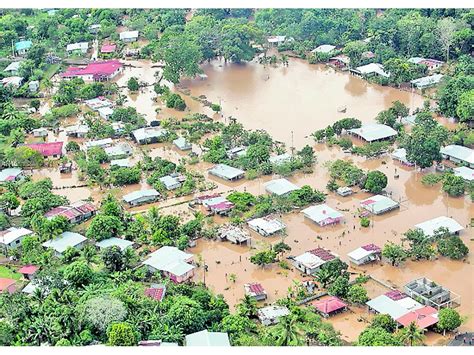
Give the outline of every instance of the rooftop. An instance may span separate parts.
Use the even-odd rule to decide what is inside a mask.
[[[89,43],[87,42],[80,42],[76,43],[68,44],[66,47],[67,52],[68,51],[83,50],[87,50],[89,47]]]
[[[16,61],[9,64],[4,70],[5,72],[14,71],[18,71],[21,63],[20,61]]]
[[[367,246],[363,246],[354,250],[347,254],[351,259],[356,260],[361,260],[371,255],[377,254],[381,253],[381,249],[377,247],[378,248],[371,248]]]
[[[173,144],[177,147],[182,150],[187,150],[192,148],[192,144],[187,141],[186,138],[182,137],[178,137],[177,139],[173,140]]]
[[[327,44],[323,44],[315,48],[312,52],[315,53],[329,53],[335,49],[336,47],[337,46]]]
[[[248,284],[244,284],[245,293],[248,295],[253,296],[265,295],[267,294],[263,287],[260,283],[246,283]]]
[[[329,314],[345,308],[347,307],[347,304],[341,300],[337,297],[333,296],[327,298],[315,301],[311,303],[317,310],[324,314]]]
[[[21,50],[28,49],[32,46],[32,41],[26,40],[22,41],[20,41],[15,43],[15,50],[17,51]]]
[[[51,142],[47,143],[38,143],[26,144],[26,146],[32,149],[37,151],[45,157],[53,156],[62,154],[63,142]]]
[[[114,73],[124,65],[118,60],[110,60],[106,61],[99,61],[88,64],[85,68],[73,67],[69,67],[65,72],[60,75],[63,77],[71,77],[88,75],[99,76],[108,76]]]
[[[474,164],[474,150],[467,147],[462,146],[458,145],[447,145],[449,146],[442,147],[440,151],[441,154],[449,156],[462,161],[466,162],[470,164]]]
[[[16,280],[8,278],[0,278],[0,293],[1,293],[10,289],[16,282]]]
[[[130,241],[124,239],[113,237],[103,240],[102,240],[96,243],[96,246],[100,248],[101,249],[103,249],[114,246],[118,246],[122,251],[129,247],[132,247],[134,243]]]
[[[5,230],[1,231],[0,232],[0,243],[6,245],[11,243],[25,236],[29,235],[33,233],[31,230],[21,227],[19,228],[15,227],[11,227]]]
[[[402,306],[392,299],[385,295],[381,295],[367,302],[366,304],[377,312],[381,314],[388,314],[392,319],[397,319],[408,313],[407,309]]]
[[[255,230],[263,230],[266,234],[270,235],[282,230],[286,228],[286,225],[279,219],[270,215],[265,217],[257,218],[248,221],[248,225]]]
[[[289,161],[292,157],[291,155],[287,153],[284,153],[276,156],[272,156],[269,158],[269,162],[272,164],[276,165]]]
[[[373,124],[366,124],[359,128],[349,129],[348,131],[354,134],[359,136],[365,140],[370,142],[391,137],[397,135],[397,131],[389,126],[382,124],[375,123]]]
[[[148,189],[144,190],[141,190],[135,191],[123,196],[123,200],[127,202],[131,202],[138,199],[146,197],[158,197],[161,195],[154,189]]]
[[[34,265],[27,265],[25,266],[24,266],[19,269],[18,268],[18,273],[24,274],[27,275],[31,275],[35,274],[38,269],[39,271],[39,267]]]
[[[207,330],[202,330],[202,331],[186,335],[185,340],[186,346],[230,346],[229,338],[227,333],[221,332],[210,332]]]
[[[317,223],[320,223],[324,221],[330,221],[339,219],[343,217],[343,214],[337,211],[325,204],[311,206],[301,211],[308,218]]]
[[[138,38],[139,34],[139,31],[124,31],[119,34],[121,40],[125,39],[129,39]]]
[[[437,323],[438,321],[438,311],[434,308],[430,306],[425,306],[425,307],[412,311],[396,319],[398,323],[405,327],[409,325],[413,322],[415,322],[418,328],[424,329]]]
[[[132,132],[133,135],[137,141],[146,141],[152,139],[161,137],[167,134],[167,130],[157,127],[143,127],[145,128],[140,128]]]
[[[236,168],[230,166],[225,164],[218,164],[213,167],[214,168],[209,169],[209,173],[216,176],[229,180],[232,180],[243,176],[245,173],[243,170]]]
[[[19,175],[22,173],[22,169],[18,168],[5,168],[7,169],[0,170],[0,182],[12,181],[16,179],[18,175]]]
[[[282,179],[278,179],[272,180],[264,184],[265,190],[270,193],[273,194],[280,196],[285,195],[291,192],[299,189],[300,188],[296,185],[287,180],[288,179],[280,178]]]
[[[389,77],[391,75],[390,74],[384,71],[384,67],[382,64],[376,63],[371,63],[369,64],[357,67],[356,70],[361,73],[361,74],[366,75],[374,73],[385,77]]]
[[[43,243],[42,245],[47,248],[51,248],[55,250],[55,251],[59,253],[63,253],[68,247],[75,247],[80,244],[87,240],[87,238],[78,233],[70,232],[63,232],[58,238],[52,239]]]
[[[105,44],[101,46],[100,52],[103,53],[111,53],[115,52],[117,46],[115,45],[117,44]]]
[[[410,81],[410,83],[418,88],[423,88],[434,85],[440,82],[444,75],[440,74],[434,74],[434,75],[423,77],[416,79]]]
[[[371,212],[376,214],[380,214],[391,210],[398,207],[399,203],[386,196],[382,195],[376,195],[361,201],[360,204],[361,206]]]
[[[175,247],[164,246],[149,255],[149,258],[144,261],[143,264],[148,265],[152,267],[157,270],[164,271],[171,273],[178,276],[183,275],[196,267],[188,262],[189,260],[193,258],[193,254],[186,253]]]
[[[463,167],[458,167],[453,169],[454,175],[462,177],[465,180],[469,181],[473,181],[474,179],[474,169],[462,166]]]
[[[87,150],[93,147],[106,147],[111,145],[112,143],[113,145],[113,140],[110,138],[105,138],[103,139],[95,140],[84,142],[84,145]]]
[[[258,309],[258,316],[260,320],[269,319],[273,319],[289,315],[290,313],[287,307],[283,306],[279,306],[271,305],[273,306],[269,306]]]
[[[438,229],[443,228],[443,227],[448,229],[450,233],[454,234],[459,232],[464,229],[457,221],[451,218],[445,216],[441,216],[415,225],[415,227],[421,229],[424,233],[424,234],[428,236],[433,237],[435,233]]]

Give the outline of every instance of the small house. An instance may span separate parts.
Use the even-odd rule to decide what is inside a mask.
[[[441,148],[440,152],[443,158],[444,159],[452,161],[458,164],[466,165],[469,167],[474,169],[474,150],[467,147],[462,146],[458,145],[449,145]]]
[[[407,153],[405,148],[399,148],[395,150],[394,150],[391,155],[392,159],[399,161],[402,164],[408,166],[412,166],[415,164],[410,162],[409,162],[407,158]]]
[[[287,316],[291,313],[290,312],[287,307],[283,306],[279,306],[271,305],[273,306],[269,306],[258,309],[258,313],[257,314],[260,321],[263,325],[267,326],[271,325],[276,324],[279,322],[279,318],[282,317]]]
[[[159,249],[149,255],[149,256],[143,263],[151,272],[155,272],[159,271],[163,273],[163,275],[169,278],[176,283],[181,283],[186,281],[193,277],[195,269],[195,266],[192,264],[193,260],[193,255],[180,250],[178,248],[169,246],[164,246]]]
[[[192,144],[187,141],[184,137],[180,137],[174,140],[173,139],[173,144],[179,149],[185,151],[183,150],[188,150],[192,149]]]
[[[198,332],[186,335],[185,338],[185,342],[186,346],[203,346],[207,347],[211,346],[224,347],[231,347],[228,334],[224,332],[210,332],[207,330],[203,330]]]
[[[227,215],[235,206],[234,204],[223,197],[217,197],[213,198],[203,201],[202,203],[205,208],[215,214],[223,215]]]
[[[404,327],[408,326],[412,323],[416,324],[417,328],[422,329],[426,329],[435,325],[438,321],[438,310],[430,306],[427,306],[411,311],[400,317],[395,320],[400,325]]]
[[[350,58],[346,55],[342,54],[334,57],[331,57],[328,64],[340,69],[344,69],[348,67],[350,63]]]
[[[381,124],[366,124],[359,128],[349,129],[347,133],[351,134],[368,142],[378,141],[391,138],[392,137],[397,136],[398,132],[391,127],[387,125]]]
[[[84,142],[84,146],[86,150],[89,150],[90,148],[97,147],[104,148],[104,149],[111,146],[113,144],[113,140],[110,138],[105,138],[103,139],[90,141]]]
[[[84,102],[91,110],[98,111],[100,108],[105,107],[109,107],[113,106],[113,103],[109,100],[104,97],[101,96],[96,98],[84,101]]]
[[[32,280],[34,276],[39,269],[39,267],[34,265],[28,265],[21,267],[18,271],[18,273],[22,274],[25,279]]]
[[[10,76],[17,76],[19,72],[20,64],[21,66],[21,61],[17,61],[10,63],[3,71],[9,73]]]
[[[291,193],[291,192],[299,189],[299,187],[286,179],[282,178],[278,179],[272,180],[264,184],[265,189],[268,193],[277,195],[278,196],[285,196]]]
[[[8,278],[0,278],[0,294],[2,293],[6,293],[13,294],[16,290],[16,280]]]
[[[11,182],[21,180],[24,176],[23,170],[19,168],[8,168],[0,170],[0,183]]]
[[[32,44],[32,41],[27,40],[23,40],[15,43],[15,51],[17,54],[18,55],[25,55],[27,51],[31,48]]]
[[[400,207],[399,203],[386,196],[380,195],[376,195],[361,201],[360,204],[361,207],[374,214],[379,215],[391,211]]]
[[[68,232],[64,232],[58,237],[45,242],[41,245],[46,248],[50,248],[54,250],[56,256],[62,256],[65,250],[71,247],[79,250],[83,248],[87,240],[88,239],[81,234],[67,231]]]
[[[384,294],[366,302],[369,312],[380,314],[386,314],[390,316],[394,320],[399,318],[410,312],[408,309],[394,299]],[[406,296],[400,299],[402,299],[406,297]]]
[[[174,175],[169,175],[159,178],[159,181],[164,184],[165,188],[168,190],[173,190],[177,189],[181,187],[183,178],[182,176],[177,174],[172,174]]]
[[[433,59],[420,57],[413,57],[408,59],[408,62],[415,64],[424,65],[428,68],[429,72],[440,68],[444,63],[445,62]]]
[[[218,233],[218,238],[222,240],[227,240],[235,244],[239,244],[248,243],[251,238],[249,233],[245,230],[239,227],[234,225],[229,224],[227,225],[223,225],[219,228]]]
[[[376,63],[369,63],[371,64],[363,65],[351,70],[352,73],[358,75],[365,77],[371,77],[376,76],[388,78],[391,74],[384,71],[384,67],[382,64]]]
[[[29,92],[32,93],[36,93],[38,90],[40,86],[38,79],[34,81],[30,81],[28,84]]]
[[[296,268],[305,274],[310,275],[314,275],[320,270],[321,266],[330,261],[337,259],[337,255],[328,250],[321,248],[316,248],[293,258],[292,262],[295,267]]]
[[[286,225],[279,219],[271,215],[267,216],[253,219],[247,222],[249,227],[261,235],[267,237],[273,235],[282,231],[286,228]]]
[[[137,41],[139,36],[139,31],[123,31],[125,32],[121,32],[119,35],[120,40],[127,43]]]
[[[99,24],[93,24],[89,26],[89,31],[93,34],[97,34],[101,28],[101,25]]]
[[[143,190],[135,191],[124,196],[123,195],[123,200],[127,203],[132,206],[138,206],[146,203],[150,203],[155,201],[159,199],[160,195],[155,189],[146,189],[148,190]]]
[[[24,79],[23,77],[15,76],[10,76],[12,77],[7,77],[2,79],[1,82],[4,87],[10,87],[14,89],[18,89],[22,84]]]
[[[51,157],[54,158],[58,158],[62,157],[63,153],[63,142],[50,142],[48,143],[38,143],[26,144],[26,146],[40,153],[43,157],[47,158]]]
[[[461,177],[468,182],[472,182],[474,179],[474,169],[473,169],[466,167],[463,166],[455,168],[453,170],[454,175],[457,176]]]
[[[66,47],[66,51],[67,51],[69,55],[72,54],[79,53],[86,54],[89,48],[89,43],[87,42],[79,42],[77,43],[68,44]]]
[[[111,247],[115,246],[121,248],[119,249],[123,251],[128,248],[133,247],[134,243],[131,241],[115,237],[110,237],[112,238],[105,239],[100,241],[95,244],[98,248],[102,250]]]
[[[411,84],[418,89],[422,89],[430,87],[435,85],[439,83],[443,77],[443,75],[441,74],[433,74],[435,75],[427,76],[416,79],[410,81]]]
[[[350,187],[346,186],[342,187],[339,187],[336,191],[337,194],[343,197],[345,197],[353,194],[354,193],[352,189]]]
[[[0,231],[0,250],[5,251],[9,251],[15,249],[21,245],[21,243],[24,238],[33,234],[34,233],[30,230],[22,227],[20,228],[15,227],[11,227],[5,230]]]
[[[97,110],[99,114],[99,116],[106,120],[110,119],[110,118],[114,112],[114,111],[111,107],[107,106],[103,107],[102,107]]]
[[[104,44],[101,46],[100,53],[106,54],[113,53],[115,52],[117,47],[116,44]]]
[[[301,211],[305,217],[311,220],[320,226],[325,226],[327,225],[340,223],[343,217],[343,214],[333,209],[324,203],[319,205],[315,205],[307,208]]]
[[[110,164],[111,168],[113,166],[124,167],[128,168],[132,167],[132,165],[129,159],[130,158],[123,158],[125,159],[121,159],[111,160]]]
[[[272,156],[269,158],[269,162],[273,165],[277,166],[278,165],[291,161],[292,157],[291,155],[287,153],[284,153],[276,156]]]
[[[70,223],[75,224],[80,223],[91,218],[96,213],[97,209],[92,203],[80,200],[67,206],[59,206],[54,208],[47,212],[44,216],[49,220],[54,218],[58,216],[62,216],[66,218]]]
[[[311,53],[317,53],[328,54],[332,52],[336,49],[336,46],[327,44],[322,44],[324,45],[321,45],[312,50]]]
[[[251,297],[257,301],[263,301],[263,300],[267,299],[267,292],[264,290],[263,286],[259,283],[246,283],[248,284],[244,284],[244,286],[245,294]]]
[[[47,128],[41,127],[40,128],[34,129],[32,131],[33,136],[38,138],[39,137],[46,137],[48,136],[48,132]]]
[[[118,159],[125,158],[133,154],[133,148],[128,143],[124,142],[120,142],[120,143],[110,146],[104,148],[104,150],[107,155],[110,159]]]
[[[225,180],[232,181],[238,180],[244,177],[245,173],[246,172],[240,169],[236,168],[235,168],[225,164],[217,164],[212,168],[208,170],[209,174],[210,174]]]
[[[133,131],[132,134],[133,137],[138,144],[146,144],[159,143],[167,136],[168,132],[167,130],[156,127],[144,127]]]
[[[345,312],[343,311],[347,310],[348,305],[336,296],[332,296],[314,301],[311,303],[318,313],[322,315],[323,317],[327,318],[338,313]]]
[[[65,132],[67,136],[78,138],[82,138],[86,137],[86,136],[89,131],[89,126],[84,124],[75,124],[77,125],[73,125],[66,127],[65,128]]]
[[[149,297],[157,301],[161,302],[165,296],[166,292],[166,286],[162,284],[151,284],[150,287],[145,289],[145,296]]]
[[[381,252],[382,252],[381,248],[373,244],[368,244],[354,250],[347,254],[349,258],[350,262],[356,265],[361,265],[369,263],[381,259]]]
[[[286,36],[278,35],[274,36],[269,36],[267,39],[268,44],[271,46],[278,46],[284,43],[286,39]]]

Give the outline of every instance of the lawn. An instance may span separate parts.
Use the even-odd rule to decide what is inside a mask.
[[[22,275],[18,273],[13,271],[5,266],[1,265],[0,266],[0,278],[8,278],[18,280],[22,277]]]

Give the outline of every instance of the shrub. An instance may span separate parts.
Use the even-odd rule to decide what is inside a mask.
[[[360,225],[365,228],[369,227],[370,225],[370,219],[366,217],[362,217],[360,220]]]

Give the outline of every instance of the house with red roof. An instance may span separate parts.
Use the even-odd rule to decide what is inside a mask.
[[[104,44],[101,46],[100,53],[108,54],[109,53],[114,53],[116,51],[117,45],[112,43],[110,44]]]
[[[78,77],[82,79],[87,82],[96,81],[107,81],[111,80],[121,73],[123,69],[123,64],[118,60],[108,60],[104,61],[92,62],[83,68],[70,66],[65,72],[59,75],[64,79],[70,79]]]
[[[245,294],[253,298],[257,301],[261,301],[266,299],[267,297],[267,293],[264,289],[262,285],[259,283],[246,283],[248,284],[244,284]]]
[[[15,292],[16,290],[16,280],[8,278],[0,278],[0,293],[7,292],[11,294]]]
[[[84,201],[79,201],[67,206],[59,206],[54,208],[47,212],[44,216],[49,220],[54,218],[58,216],[62,216],[66,218],[71,224],[80,223],[94,216],[97,210],[96,206],[91,203]]]
[[[26,144],[26,146],[34,150],[35,150],[45,157],[49,157],[58,158],[62,157],[63,153],[63,142],[49,142],[45,143],[38,143]]]
[[[34,276],[34,275],[39,269],[39,267],[34,265],[28,265],[21,267],[18,271],[18,273],[22,274],[25,279],[31,280]]]
[[[330,297],[314,301],[311,303],[318,313],[320,313],[323,317],[327,318],[338,313],[347,310],[347,304],[334,295]]]
[[[147,296],[153,298],[153,299],[161,302],[163,299],[165,295],[166,291],[166,286],[161,284],[152,284],[149,288],[145,289],[145,296]]]
[[[430,327],[434,325],[438,322],[438,311],[434,308],[430,306],[425,306],[425,307],[414,310],[396,319],[397,323],[398,323],[404,327],[409,326],[413,321],[417,326],[417,327],[421,329],[425,329]]]

